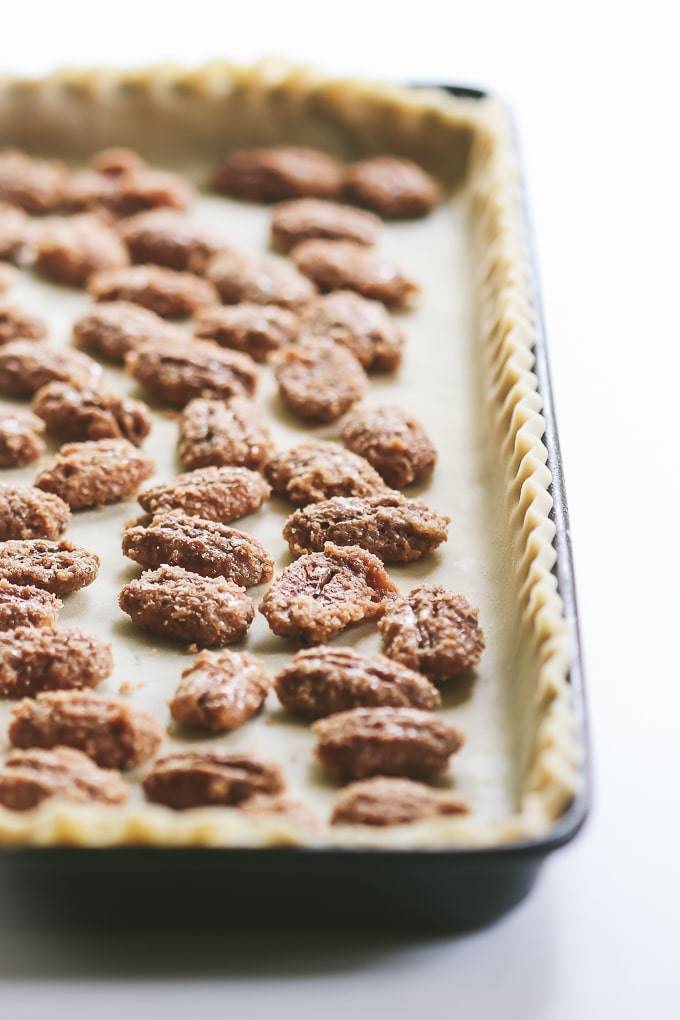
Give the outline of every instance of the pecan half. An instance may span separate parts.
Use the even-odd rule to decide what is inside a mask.
[[[24,811],[34,809],[51,797],[62,797],[68,800],[82,803],[91,802],[114,805],[124,800],[129,789],[116,773],[101,769],[84,754],[79,751],[64,747],[57,747],[51,750],[32,749],[12,751],[0,767],[0,804],[9,810]]]
[[[276,766],[259,762],[248,754],[228,752],[217,749],[210,750],[178,752],[159,759],[142,783],[147,800],[178,810],[204,806],[237,806],[258,794],[275,794],[283,791],[284,785],[280,771]]]
[[[208,265],[206,275],[217,289],[223,302],[227,304],[252,303],[263,305],[279,305],[295,311],[306,304],[315,293],[315,288],[308,279],[287,262],[268,255],[245,255],[232,250],[218,254]]]
[[[197,398],[186,405],[180,419],[179,428],[178,453],[185,468],[196,469],[211,466],[241,466],[254,470],[262,470],[272,448],[271,434],[265,419],[257,405],[245,398],[234,397],[227,404],[219,400]]]
[[[385,492],[387,487],[376,471],[362,458],[331,442],[316,440],[309,440],[271,457],[265,468],[265,475],[274,492],[286,495],[293,503],[304,505],[329,499],[338,496],[352,496],[363,497]]]
[[[5,542],[12,539],[57,539],[65,529],[71,519],[71,513],[67,504],[57,495],[44,492],[34,487],[0,484],[0,541]]]
[[[64,539],[57,541],[34,539],[30,540],[6,541],[0,544],[0,577],[14,584],[34,586],[60,596],[67,595],[91,584],[99,572],[100,560],[97,555]]]
[[[386,372],[395,370],[401,362],[404,334],[381,302],[367,299],[352,291],[338,290],[315,298],[301,311],[299,328],[300,332],[299,343],[305,344],[319,337],[330,339],[351,351],[367,371]]]
[[[221,348],[207,341],[193,340],[175,344],[151,342],[128,352],[125,358],[126,371],[135,379],[157,400],[172,407],[182,408],[194,398],[204,397],[225,400],[238,396],[253,396],[257,383],[257,370],[251,358],[238,352]]]
[[[406,159],[383,155],[353,163],[346,171],[344,195],[351,201],[373,210],[386,218],[414,218],[424,216],[442,200],[441,189],[435,180],[414,162]]]
[[[435,448],[419,422],[397,406],[379,406],[359,409],[349,415],[343,424],[341,435],[343,442],[350,450],[366,459],[392,488],[400,489],[425,478],[432,472],[437,456]]]
[[[160,511],[177,510],[191,516],[227,523],[256,511],[269,497],[271,489],[259,473],[240,467],[208,467],[179,475],[172,481],[149,488],[139,494],[138,501],[145,511],[154,514]]]
[[[403,825],[443,816],[466,814],[469,810],[464,801],[457,797],[411,780],[378,776],[349,785],[338,796],[331,819],[332,824],[382,826]]]
[[[57,615],[62,606],[61,600],[52,594],[34,586],[13,584],[2,578],[0,582],[0,631],[10,630],[20,626],[51,627],[55,625]]]
[[[215,169],[212,185],[219,191],[250,201],[263,202],[308,196],[331,198],[338,194],[343,184],[344,172],[340,163],[329,155],[313,148],[289,145],[235,150]]]
[[[245,651],[240,653],[228,650],[217,652],[203,650],[196,658],[193,664],[182,672],[182,678],[170,703],[171,715],[176,721],[213,732],[227,732],[238,728],[259,711],[263,704],[270,686],[270,681],[260,661]]]
[[[17,698],[49,690],[63,690],[96,686],[111,674],[113,667],[113,659],[110,645],[98,638],[74,629],[22,626],[0,633],[0,695]]]
[[[73,509],[79,509],[115,503],[132,496],[142,481],[149,477],[155,470],[154,461],[125,439],[101,439],[101,440],[67,444],[61,447],[52,466],[40,473],[35,483],[38,488],[55,493]]]
[[[63,381],[82,388],[97,388],[102,376],[102,369],[93,359],[77,351],[55,348],[45,341],[25,340],[19,339],[0,346],[0,392],[16,396],[32,396],[38,389],[52,381]]]
[[[108,439],[124,439],[138,446],[149,433],[151,426],[151,418],[145,405],[140,401],[103,390],[83,390],[62,382],[52,382],[38,390],[32,401],[32,410],[45,424],[49,433],[66,440],[77,441]]]
[[[377,300],[390,307],[401,309],[412,307],[417,301],[420,289],[416,283],[387,258],[373,249],[349,241],[309,240],[300,243],[292,251],[293,261],[300,272],[314,282],[321,291],[346,290],[354,291],[369,299]]]
[[[185,339],[178,327],[168,323],[154,312],[128,301],[114,301],[97,304],[74,324],[73,335],[75,343],[80,346],[112,361],[122,362],[127,352],[150,342],[168,343]]]
[[[153,311],[163,318],[185,318],[204,307],[218,302],[218,297],[213,285],[191,273],[177,271],[152,265],[103,270],[91,276],[88,282],[88,289],[96,301],[128,301]]]
[[[314,421],[327,422],[338,418],[363,397],[368,387],[368,381],[360,363],[349,350],[328,340],[318,339],[313,343],[286,346],[274,356],[275,373],[281,398],[297,416]]]
[[[256,361],[265,361],[271,352],[278,349],[296,338],[298,330],[298,317],[293,311],[275,304],[261,304],[246,301],[230,306],[222,306],[206,309],[195,318],[194,336],[200,339],[212,340],[220,345],[249,355]]]
[[[285,253],[298,243],[309,238],[320,238],[334,240],[346,240],[368,246],[376,244],[379,238],[381,226],[379,218],[371,213],[333,202],[310,198],[304,198],[281,203],[272,210],[270,232],[272,248]]]

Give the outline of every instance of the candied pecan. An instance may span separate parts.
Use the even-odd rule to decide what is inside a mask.
[[[170,709],[173,719],[182,723],[216,732],[224,732],[237,729],[260,710],[270,686],[270,681],[260,661],[247,652],[240,653],[227,650],[216,652],[203,650],[196,658],[193,664],[182,672],[182,678],[170,703]]]
[[[21,811],[34,809],[50,797],[62,797],[67,800],[83,803],[116,804],[124,800],[129,789],[118,774],[112,771],[100,769],[91,759],[79,751],[64,747],[57,747],[50,750],[34,749],[13,751],[6,758],[4,764],[0,766],[0,805],[10,810]]]
[[[206,271],[207,277],[217,289],[223,302],[227,304],[250,303],[265,305],[277,305],[296,310],[305,305],[314,295],[315,289],[311,282],[288,263],[269,255],[246,255],[233,251],[226,251],[217,255],[209,264]]]
[[[67,595],[91,584],[99,572],[100,560],[97,555],[64,539],[57,541],[32,539],[6,541],[0,544],[0,577],[14,584],[34,586],[60,596]]]
[[[299,509],[289,517],[284,526],[283,535],[293,555],[322,551],[326,540],[341,546],[358,545],[389,563],[404,563],[416,560],[430,552],[447,539],[447,528],[451,518],[434,512],[421,500],[409,499],[397,492],[388,492],[376,496],[364,497],[337,497]]]
[[[78,630],[47,627],[22,626],[0,633],[0,696],[21,697],[42,691],[94,687],[112,673],[113,661],[110,645],[98,638]]]
[[[54,210],[61,204],[68,175],[65,167],[61,162],[38,159],[16,150],[5,149],[0,152],[0,201],[19,207],[32,215],[36,215]]]
[[[383,826],[411,824],[416,822],[443,816],[465,814],[469,809],[460,798],[411,780],[379,776],[354,783],[345,788],[338,797],[331,818],[332,824]]]
[[[196,223],[184,214],[170,209],[158,208],[135,215],[120,222],[118,230],[127,247],[132,263],[151,263],[173,269],[202,274],[212,257],[227,246],[216,234],[207,227]]]
[[[274,356],[275,373],[281,398],[295,414],[302,418],[320,422],[336,420],[365,394],[368,384],[365,373],[359,362],[349,350],[328,340],[317,339],[313,344],[286,346]]]
[[[154,514],[160,511],[177,510],[191,516],[227,523],[254,512],[269,498],[271,489],[260,474],[245,468],[235,467],[210,467],[178,475],[173,481],[144,490],[137,498],[144,511]]]
[[[138,525],[129,527],[124,531],[122,547],[123,554],[147,568],[156,568],[162,565],[178,566],[206,577],[222,577],[246,588],[258,585],[271,579],[273,572],[273,560],[258,540],[252,536],[221,523],[175,512],[157,513],[147,526]]]
[[[265,818],[269,816],[286,816],[290,821],[308,828],[318,829],[318,822],[305,804],[298,800],[285,794],[258,794],[239,805],[239,811],[252,816]]]
[[[138,446],[149,433],[151,425],[150,415],[145,405],[137,400],[102,390],[83,390],[62,382],[52,382],[41,388],[35,395],[32,402],[32,409],[46,425],[49,432],[61,438],[76,441],[121,438],[129,441]]]
[[[212,284],[191,273],[177,271],[154,265],[139,265],[117,269],[103,270],[93,275],[88,282],[88,289],[96,301],[128,301],[155,312],[163,318],[181,318],[189,316],[204,307],[218,302],[218,295]]]
[[[132,171],[142,170],[147,165],[144,159],[135,151],[125,147],[111,147],[97,152],[91,157],[89,165],[93,171],[102,174],[115,176]]]
[[[388,259],[373,249],[351,242],[314,239],[299,243],[292,251],[292,258],[299,271],[314,282],[321,291],[346,290],[355,291],[367,298],[377,300],[390,307],[407,308],[414,305],[419,295],[419,286]]]
[[[299,343],[315,342],[318,337],[327,338],[349,349],[368,371],[392,371],[400,364],[404,335],[381,302],[369,300],[352,291],[339,290],[315,297],[301,312],[299,327]]]
[[[115,216],[127,217],[143,211],[163,207],[181,210],[187,209],[193,199],[192,188],[180,177],[171,173],[142,166],[115,173],[87,169],[71,175],[64,192],[64,205],[71,210],[105,210]]]
[[[63,381],[82,388],[96,388],[102,376],[102,368],[88,356],[77,351],[59,349],[44,341],[18,339],[0,346],[0,392],[17,396],[31,396],[41,387],[52,381]]]
[[[0,412],[0,468],[21,467],[33,462],[40,457],[45,450],[45,444],[42,437],[45,431],[45,426],[41,419],[27,412]]]
[[[149,713],[117,698],[88,691],[62,690],[39,693],[35,699],[25,698],[12,709],[8,731],[9,740],[15,748],[52,748],[56,746],[67,746],[84,752],[100,767],[126,770],[138,766],[155,753],[163,736],[161,727]]]
[[[241,353],[221,348],[209,341],[192,340],[180,343],[150,342],[128,352],[125,358],[126,371],[139,382],[159,401],[173,407],[182,407],[195,397],[213,397],[224,400],[236,396],[253,396],[257,383],[257,370],[252,359]]]
[[[265,468],[265,475],[274,492],[285,495],[294,503],[304,505],[313,502],[319,502],[337,496],[370,496],[386,491],[386,486],[378,474],[365,460],[333,443],[319,440],[310,440],[270,458]]]
[[[40,627],[51,627],[55,625],[57,615],[62,606],[62,601],[50,593],[29,585],[12,584],[2,577],[0,581],[0,632],[23,626]]]
[[[281,203],[272,210],[270,229],[272,247],[281,252],[288,252],[299,242],[312,238],[321,238],[335,240],[347,240],[367,246],[377,244],[381,227],[380,219],[371,213],[333,202],[310,198],[304,198]]]
[[[254,617],[254,606],[245,593],[245,589],[221,577],[215,578],[204,577],[175,566],[165,566],[153,571],[147,571],[124,587],[119,596],[119,606],[135,623],[156,634],[195,643],[200,646],[218,646],[234,643],[243,638]]]
[[[272,443],[268,426],[258,407],[248,399],[235,397],[227,404],[219,400],[194,399],[185,407],[180,420],[178,450],[181,461],[188,470],[211,466],[243,466],[253,470],[262,470],[271,451]]]
[[[343,184],[343,168],[337,160],[317,149],[290,145],[280,145],[270,147],[234,150],[217,168],[213,177],[213,184],[217,190],[249,201],[264,202],[307,196],[325,198],[332,198],[340,192]]]
[[[44,319],[27,311],[18,305],[3,301],[0,305],[0,346],[17,339],[28,340],[44,340],[47,336],[47,325]]]
[[[441,585],[420,585],[394,602],[379,625],[385,655],[423,673],[434,682],[446,681],[475,667],[478,663],[485,646],[483,633],[478,622],[478,610],[472,607],[462,595],[454,594]]]
[[[432,472],[437,456],[435,448],[419,422],[395,405],[377,407],[361,408],[349,415],[342,427],[341,436],[345,446],[368,461],[378,472],[389,486],[399,489],[421,480]]]
[[[140,483],[154,473],[155,468],[153,460],[124,439],[101,439],[101,440],[66,444],[61,447],[52,466],[40,473],[35,483],[38,488],[58,494],[72,509],[81,509],[119,502],[133,495]]]
[[[0,542],[12,539],[57,539],[64,530],[69,522],[71,515],[69,507],[59,496],[49,493],[45,493],[34,487],[0,484]]]
[[[317,643],[326,641],[352,624],[381,616],[397,591],[396,585],[392,582],[378,559],[359,547],[339,547],[327,542],[323,552],[303,556],[286,568],[270,587],[259,607],[274,634],[304,643]]]
[[[257,361],[265,361],[272,351],[295,339],[298,329],[298,316],[289,309],[276,305],[243,302],[232,306],[222,306],[206,309],[197,316],[193,335],[200,339],[212,340],[222,346],[246,353]]]
[[[74,341],[79,345],[111,360],[122,362],[126,353],[149,342],[169,343],[186,339],[177,327],[169,324],[153,312],[136,304],[124,301],[97,304],[75,323],[73,331]]]
[[[347,777],[357,779],[377,775],[393,775],[414,778],[425,778],[444,770],[451,755],[462,746],[463,737],[455,727],[431,712],[413,708],[378,707],[374,708],[356,708],[324,718],[313,725],[313,730],[318,739],[317,756],[326,767]]]
[[[318,718],[358,707],[411,707],[431,710],[440,706],[440,696],[435,687],[423,676],[381,655],[364,655],[350,648],[340,647],[320,646],[298,652],[288,664],[275,676],[274,683],[279,700],[287,709],[310,718]]]
[[[15,261],[21,256],[28,235],[28,218],[23,210],[0,201],[0,260]]]
[[[230,752],[216,748],[208,750],[176,752],[159,759],[142,783],[147,800],[178,810],[206,806],[237,806],[257,794],[275,794],[283,791],[284,783],[278,767],[260,762],[246,753]]]
[[[435,180],[414,162],[403,158],[381,155],[354,163],[347,170],[345,180],[345,195],[349,200],[373,210],[386,218],[414,218],[424,216],[442,200],[441,189]]]
[[[78,216],[50,220],[44,224],[35,241],[35,266],[45,276],[61,284],[82,288],[93,273],[125,267],[129,264],[127,249],[115,231],[96,214],[83,214]]]

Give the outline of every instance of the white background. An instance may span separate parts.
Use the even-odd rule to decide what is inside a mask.
[[[436,1017],[562,1020],[680,1016],[680,853],[678,512],[679,298],[678,32],[670,3],[435,2],[431,0],[249,3],[89,3],[5,5],[0,41],[2,69],[41,72],[62,64],[131,64],[168,59],[192,64],[218,55],[247,60],[269,53],[369,75],[478,82],[492,87],[514,106],[522,135],[541,262],[554,379],[570,500],[594,733],[596,784],[594,814],[581,840],[551,861],[531,898],[496,926],[473,936],[453,939],[399,936],[207,938],[177,931],[149,940],[19,929],[13,908],[0,913],[0,1014],[17,1020],[30,1017],[238,1017]]]

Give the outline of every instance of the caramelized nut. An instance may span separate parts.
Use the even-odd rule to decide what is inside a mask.
[[[371,213],[333,202],[310,198],[282,202],[273,209],[271,217],[271,246],[281,252],[288,252],[299,242],[313,237],[333,240],[346,240],[368,246],[377,244],[381,227],[380,219]]]
[[[232,152],[215,171],[213,183],[217,190],[249,201],[262,202],[309,196],[325,198],[335,197],[341,189],[343,182],[343,168],[334,158],[318,150],[306,147],[289,145],[280,145],[267,148],[242,149]]]
[[[35,483],[38,488],[56,494],[73,509],[89,508],[119,502],[132,496],[140,484],[154,472],[154,462],[125,439],[103,439],[101,440],[67,444],[61,447],[52,466],[41,472]]]
[[[384,482],[367,461],[331,442],[311,440],[271,457],[265,468],[265,475],[275,493],[284,494],[294,503],[304,505],[329,499],[336,496],[370,496],[387,491]]]
[[[366,298],[380,301],[387,306],[402,309],[408,308],[415,304],[419,294],[419,286],[386,258],[370,248],[346,241],[310,240],[301,243],[293,249],[292,258],[299,271],[314,282],[321,291],[346,290],[355,291]]]
[[[44,340],[47,335],[47,325],[43,318],[7,301],[3,301],[0,305],[0,346],[18,339],[27,340]]]
[[[111,647],[100,639],[77,630],[47,627],[21,626],[0,633],[0,695],[16,698],[35,694],[41,691],[77,689],[96,686],[111,674],[113,666]]]
[[[227,732],[238,728],[260,710],[270,686],[270,681],[261,663],[253,656],[246,652],[240,653],[227,650],[218,652],[202,651],[191,666],[183,671],[180,683],[170,704],[171,716],[178,722],[215,732]]]
[[[389,486],[398,489],[403,488],[426,477],[432,472],[436,459],[436,450],[419,422],[395,405],[370,408],[362,408],[348,416],[343,425],[341,436],[344,443],[350,450],[366,459],[378,472]]]
[[[129,788],[115,772],[101,769],[81,752],[69,748],[57,747],[51,750],[30,749],[11,752],[0,767],[0,805],[10,810],[23,811],[34,809],[51,797],[61,797],[67,800],[82,803],[90,802],[111,805],[119,803],[125,799]]]
[[[353,164],[347,170],[345,181],[345,195],[349,200],[373,210],[387,218],[414,218],[424,216],[442,200],[441,190],[436,181],[416,164],[406,159],[383,155],[364,160]]]
[[[120,222],[118,229],[125,244],[132,262],[142,264],[151,263],[175,270],[192,272],[201,275],[205,270],[208,263],[215,254],[227,246],[210,229],[194,222],[184,214],[165,207],[143,212]]]
[[[34,586],[59,596],[67,595],[91,584],[99,571],[100,561],[97,555],[64,539],[57,541],[34,539],[19,541],[6,541],[0,544],[0,577],[14,584]]]
[[[129,265],[129,260],[126,249],[116,232],[96,214],[84,214],[77,216],[51,220],[42,226],[35,243],[35,266],[43,275],[60,284],[76,287],[84,286],[92,275],[99,271],[113,270]]]
[[[224,400],[237,396],[253,396],[257,383],[257,371],[251,358],[238,352],[224,349],[206,341],[193,340],[185,343],[150,342],[131,351],[125,356],[126,371],[140,383],[159,401],[173,407],[182,407],[196,397],[209,397]]]
[[[228,752],[217,748],[211,750],[178,752],[157,760],[151,772],[147,775],[142,784],[147,799],[177,810],[206,806],[237,806],[258,794],[275,794],[283,791],[284,785],[279,769],[275,766],[262,763],[247,754]]]
[[[146,308],[164,318],[182,318],[190,316],[204,307],[218,302],[217,292],[209,282],[191,273],[183,272],[152,265],[146,265],[99,271],[88,280],[88,289],[96,301],[128,301]]]
[[[21,467],[31,463],[40,457],[46,449],[43,437],[45,430],[45,426],[41,419],[27,412],[6,412],[0,414],[0,468]]]
[[[0,484],[0,541],[4,542],[11,539],[57,539],[69,522],[71,515],[68,505],[56,495],[42,492],[38,489],[31,486],[20,486]]]
[[[203,399],[194,399],[185,407],[180,420],[179,431],[178,453],[185,468],[194,469],[212,466],[242,466],[254,470],[262,470],[271,451],[272,443],[268,426],[262,414],[254,403],[244,398],[235,397],[227,404],[219,400]]]
[[[61,204],[67,179],[67,171],[63,163],[33,158],[22,152],[10,149],[5,149],[0,152],[0,201],[19,207],[32,215],[53,211]]]
[[[16,396],[31,396],[43,386],[52,381],[66,382],[81,388],[97,388],[102,375],[101,367],[89,357],[77,351],[58,349],[43,341],[25,340],[15,340],[0,347],[0,392]]]
[[[382,826],[403,825],[444,816],[466,814],[469,809],[460,798],[411,780],[378,776],[349,785],[340,794],[336,802],[331,819],[331,824]]]
[[[267,255],[255,255],[249,256],[233,251],[227,251],[217,255],[207,267],[206,275],[216,288],[223,302],[227,304],[250,303],[265,305],[279,305],[296,311],[306,304],[314,295],[315,289],[308,279],[287,262]]]
[[[274,356],[275,373],[281,397],[293,412],[301,418],[322,422],[335,420],[347,411],[350,407],[364,396],[368,385],[365,373],[359,362],[349,350],[330,341],[318,339],[315,343],[303,346],[289,345]]]
[[[33,586],[12,584],[2,577],[0,581],[0,632],[24,626],[35,627],[54,627],[58,613],[62,606],[62,601],[50,593]]]
[[[156,313],[131,302],[115,301],[96,305],[75,323],[73,333],[75,344],[113,361],[122,362],[127,352],[150,342],[168,343],[185,339],[177,327],[167,323]]]
[[[146,406],[137,400],[102,390],[83,390],[62,382],[52,382],[41,388],[35,395],[32,402],[32,409],[45,424],[50,433],[66,440],[77,441],[108,439],[125,439],[138,447],[151,429],[151,420]]]
[[[144,511],[154,514],[160,511],[177,510],[191,516],[227,523],[256,511],[269,497],[271,489],[259,473],[240,467],[210,467],[179,475],[173,481],[144,490],[137,498]]]
[[[300,317],[300,332],[299,343],[303,344],[316,341],[319,337],[330,339],[351,351],[367,371],[385,372],[394,370],[400,363],[404,339],[403,334],[381,302],[369,300],[352,291],[337,290],[325,295],[316,296],[303,310]]]
[[[251,302],[244,302],[230,306],[222,306],[206,309],[197,316],[194,331],[195,337],[214,341],[221,346],[233,349],[249,355],[256,361],[265,361],[271,352],[295,339],[298,329],[298,316],[289,309],[273,304],[259,304]]]

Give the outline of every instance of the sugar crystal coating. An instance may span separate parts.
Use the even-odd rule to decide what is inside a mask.
[[[203,650],[196,658],[193,664],[183,671],[181,680],[170,704],[171,715],[176,721],[195,727],[215,732],[228,732],[238,728],[260,710],[270,686],[270,681],[260,661],[249,653],[224,650],[218,652]]]
[[[431,474],[437,456],[435,448],[419,421],[398,407],[391,405],[376,407],[360,408],[349,415],[343,424],[341,435],[344,444],[355,453],[365,458],[392,488],[399,489],[421,480]]]
[[[83,390],[63,382],[52,382],[38,390],[32,401],[32,409],[45,424],[49,433],[65,440],[78,441],[106,439],[125,439],[138,447],[151,429],[151,418],[145,405],[140,401],[103,390]]]
[[[278,794],[284,790],[284,782],[278,767],[259,761],[248,753],[229,752],[216,748],[211,750],[178,752],[158,759],[142,783],[147,799],[177,810],[210,806],[239,806],[258,794]]]
[[[290,449],[273,455],[266,465],[265,475],[274,492],[286,495],[293,503],[304,505],[329,499],[336,496],[370,496],[387,491],[382,479],[367,461],[334,443],[320,440],[308,440]]]
[[[228,523],[255,511],[268,499],[271,491],[269,486],[259,473],[240,467],[210,467],[180,474],[174,480],[148,488],[139,494],[138,501],[143,509],[150,513],[169,510],[178,510],[186,514],[224,523]]]
[[[116,772],[100,769],[91,759],[81,752],[67,747],[56,747],[49,750],[36,749],[11,751],[0,768],[0,805],[10,810],[21,811],[32,810],[50,798],[57,797],[79,803],[96,803],[100,805],[114,805],[124,800],[129,789]]]
[[[16,698],[35,694],[41,691],[76,689],[96,686],[111,674],[113,666],[111,646],[97,637],[75,629],[28,626],[20,626],[0,633],[0,695]]]
[[[364,371],[359,362],[349,350],[328,340],[319,339],[314,344],[286,346],[274,356],[275,373],[282,399],[297,416],[309,420],[325,422],[337,419],[365,395],[368,385]]]
[[[45,491],[55,493],[74,510],[105,505],[122,501],[133,495],[141,483],[155,471],[153,460],[125,439],[102,439],[100,440],[66,444],[61,447],[53,464],[38,475],[35,485]]]
[[[270,455],[272,444],[269,428],[261,412],[253,402],[244,398],[234,397],[226,404],[220,400],[196,398],[186,405],[180,419],[179,428],[178,453],[184,467],[190,470],[211,466],[241,466],[254,470],[261,470]]]
[[[57,539],[69,523],[71,515],[68,505],[57,495],[44,492],[34,487],[8,484],[0,484],[0,541],[4,542],[13,539]]]

